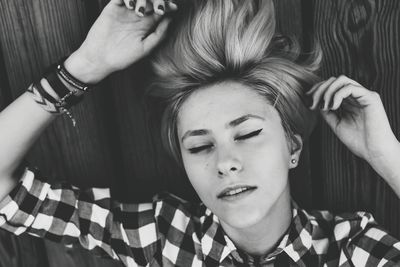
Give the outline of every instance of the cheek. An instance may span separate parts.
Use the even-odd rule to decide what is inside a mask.
[[[181,151],[182,159],[183,163],[186,173],[189,177],[194,177],[203,176],[207,173],[208,173],[208,177],[212,171],[214,161],[213,154],[214,153],[210,153],[210,154],[206,156],[202,155],[197,155],[191,154],[185,151]]]
[[[259,167],[256,169],[276,168],[288,168],[289,166],[288,161],[289,163],[290,154],[286,142],[279,139],[272,140],[264,140],[261,142],[256,143],[251,146],[248,146],[244,149],[242,149],[242,154],[244,159],[246,159],[245,163],[253,168],[256,166]]]
[[[183,154],[183,161],[185,170],[190,182],[200,197],[204,192],[208,192],[211,185],[211,181],[210,180],[212,176],[210,168],[211,164],[207,161],[200,160],[193,157],[185,157]]]

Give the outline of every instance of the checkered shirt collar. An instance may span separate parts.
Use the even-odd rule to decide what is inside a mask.
[[[292,210],[292,221],[288,230],[281,240],[277,248],[265,258],[271,259],[284,251],[295,263],[300,263],[301,257],[312,247],[312,226],[310,221],[306,212],[300,209],[293,199],[291,202]],[[207,208],[205,212],[205,216],[201,219],[203,225],[202,230],[201,246],[206,266],[211,266],[221,264],[230,253],[235,257],[237,257],[237,248],[231,240],[225,233],[220,224],[218,217]]]

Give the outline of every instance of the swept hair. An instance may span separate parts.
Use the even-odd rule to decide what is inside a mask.
[[[321,50],[318,48],[306,58],[300,52],[300,47],[298,43],[276,32],[275,12],[272,0],[184,0],[180,4],[173,22],[170,26],[169,36],[165,43],[154,55],[151,62],[156,76],[149,89],[151,95],[163,98],[167,103],[162,122],[162,135],[163,143],[167,149],[177,161],[181,162],[179,142],[177,135],[177,121],[179,110],[182,104],[192,92],[200,88],[229,80],[241,83],[255,90],[266,99],[267,103],[273,105],[280,115],[284,129],[288,139],[297,144],[294,134],[299,134],[304,139],[308,137],[314,125],[315,115],[304,104],[304,92],[320,79],[313,73],[318,69],[321,58]]]

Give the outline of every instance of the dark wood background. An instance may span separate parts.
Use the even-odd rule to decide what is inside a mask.
[[[62,117],[51,125],[29,153],[27,159],[32,165],[37,166],[53,181],[66,180],[83,187],[94,186],[111,186],[114,197],[126,201],[147,201],[158,191],[166,189],[189,199],[195,199],[194,194],[184,175],[164,153],[159,140],[159,111],[146,105],[143,96],[145,84],[151,79],[147,61],[143,61],[124,71],[113,75],[100,84],[98,88],[87,95],[85,101],[72,111],[78,122],[75,129],[67,118]],[[368,88],[380,93],[394,131],[399,139],[400,131],[400,10],[400,0],[276,0],[278,26],[282,33],[295,36],[301,40],[305,47],[310,47],[310,40],[317,39],[325,52],[321,74],[323,78],[344,74],[358,81]],[[0,0],[0,110],[25,91],[30,83],[39,77],[46,66],[77,49],[107,0]],[[351,154],[335,137],[324,123],[319,122],[303,154],[301,165],[291,174],[292,192],[299,204],[306,208],[328,209],[340,212],[345,211],[365,210],[373,213],[377,221],[392,233],[395,237],[400,238],[400,202],[394,193],[366,163]],[[122,266],[118,262],[96,258],[79,247],[71,248],[25,235],[16,237],[0,230],[0,267],[25,266],[33,267],[54,266]]]

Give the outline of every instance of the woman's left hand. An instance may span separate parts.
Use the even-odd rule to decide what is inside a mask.
[[[355,81],[345,76],[334,77],[317,84],[306,93],[312,97],[313,103],[310,109],[315,109],[320,108],[322,116],[339,139],[356,155],[364,159],[368,162],[379,172],[380,165],[389,157],[399,154],[400,145],[391,128],[379,94],[373,91],[368,90]]]

